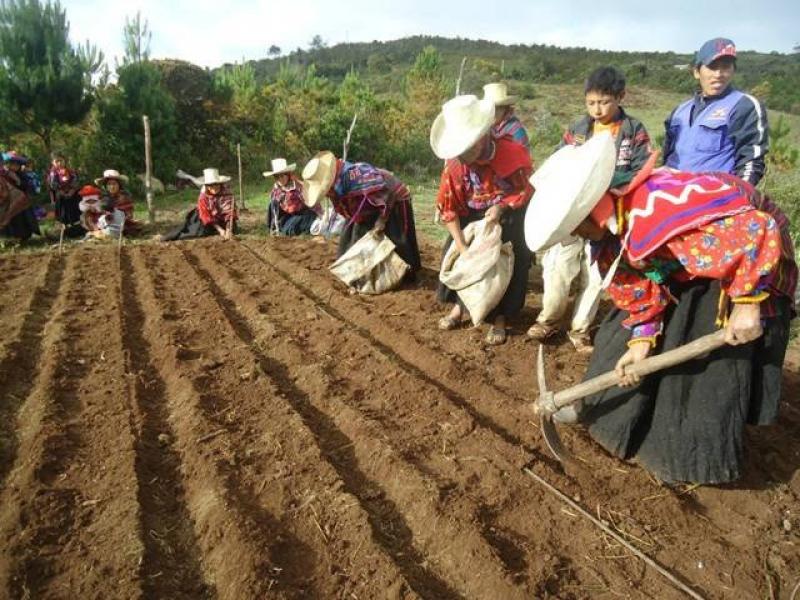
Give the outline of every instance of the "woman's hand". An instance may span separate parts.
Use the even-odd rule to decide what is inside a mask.
[[[737,345],[746,343],[756,339],[762,335],[763,331],[761,323],[761,315],[760,304],[756,303],[742,303],[735,304],[728,321],[726,328],[725,340],[727,344],[733,345]]]
[[[382,234],[385,229],[387,220],[381,216],[377,218],[377,219],[373,227],[373,231],[378,234]]]
[[[632,342],[628,350],[617,362],[615,366],[615,370],[620,380],[619,387],[629,387],[640,383],[640,377],[633,373],[625,374],[625,367],[639,362],[643,360],[650,354],[651,344],[648,340],[643,341]]]

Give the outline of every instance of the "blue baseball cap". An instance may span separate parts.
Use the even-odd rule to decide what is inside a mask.
[[[695,66],[703,65],[707,66],[717,59],[724,56],[729,56],[736,59],[736,47],[732,40],[725,38],[715,38],[705,42],[696,53],[694,62]]]
[[[28,163],[28,158],[12,150],[10,150],[2,153],[2,158],[3,162],[15,162],[23,165]]]

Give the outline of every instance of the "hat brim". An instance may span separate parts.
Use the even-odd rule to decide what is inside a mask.
[[[453,126],[448,128],[442,112],[436,117],[432,125],[430,135],[430,146],[438,158],[445,160],[456,158],[470,148],[483,136],[488,132],[494,121],[495,106],[494,102],[488,99],[480,99],[479,104],[480,118],[473,128],[456,130]]]
[[[515,105],[518,100],[517,96],[510,95],[503,99],[497,102],[495,102],[495,106],[508,106]]]
[[[104,177],[98,178],[94,180],[96,185],[104,185],[106,181],[110,180],[114,180],[119,181],[125,184],[129,182],[128,176],[120,174],[119,176],[109,177]]]
[[[203,181],[203,185],[213,185],[226,183],[231,181],[231,177],[229,176],[219,176],[216,180],[210,181]]]
[[[328,151],[324,151],[317,154],[314,158],[318,158],[323,169],[322,178],[318,181],[304,179],[302,183],[303,189],[303,200],[307,207],[314,207],[324,198],[334,181],[336,169],[336,158],[334,154]]]
[[[296,168],[296,163],[292,163],[291,165],[287,165],[287,167],[283,169],[275,171],[269,172],[263,172],[262,175],[266,178],[274,176],[281,174],[293,172]]]
[[[525,220],[525,239],[530,250],[535,252],[545,250],[569,237],[577,227],[590,213],[610,185],[616,164],[616,150],[613,138],[607,132],[593,137],[582,146],[566,145],[551,156],[530,179],[535,191],[527,209]]]

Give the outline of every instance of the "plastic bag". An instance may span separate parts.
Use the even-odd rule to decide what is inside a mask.
[[[321,235],[328,237],[340,235],[346,224],[346,220],[329,206],[325,210],[322,215],[315,220],[312,224],[310,230],[311,235]]]
[[[473,325],[478,325],[501,300],[510,282],[514,263],[513,248],[511,242],[502,243],[502,229],[496,222],[488,226],[485,220],[469,223],[464,230],[464,236],[469,248],[464,254],[457,253],[455,244],[451,245],[443,259],[439,277],[440,281],[449,288],[455,291],[469,312]]]
[[[363,294],[378,294],[388,291],[397,287],[410,267],[396,252],[394,243],[385,235],[370,231],[360,239],[344,254],[331,265],[330,271],[350,287]]]

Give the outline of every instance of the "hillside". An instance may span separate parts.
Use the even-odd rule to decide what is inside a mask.
[[[424,46],[434,46],[440,52],[446,73],[451,73],[455,83],[461,59],[466,56],[467,62],[462,89],[475,92],[488,80],[500,77],[523,86],[534,83],[580,83],[593,67],[604,64],[612,64],[624,70],[630,83],[680,93],[687,93],[694,89],[694,80],[685,67],[691,60],[691,55],[668,52],[621,52],[539,45],[507,45],[485,40],[453,39],[438,37],[416,36],[387,42],[350,43],[312,49],[296,49],[281,57],[251,61],[258,78],[264,80],[274,78],[285,61],[307,65],[314,64],[318,74],[338,82],[352,69],[357,70],[378,93],[401,92],[404,75]],[[800,114],[800,54],[788,55],[775,52],[769,54],[746,51],[739,54],[737,80],[739,87],[754,91],[772,108]]]

